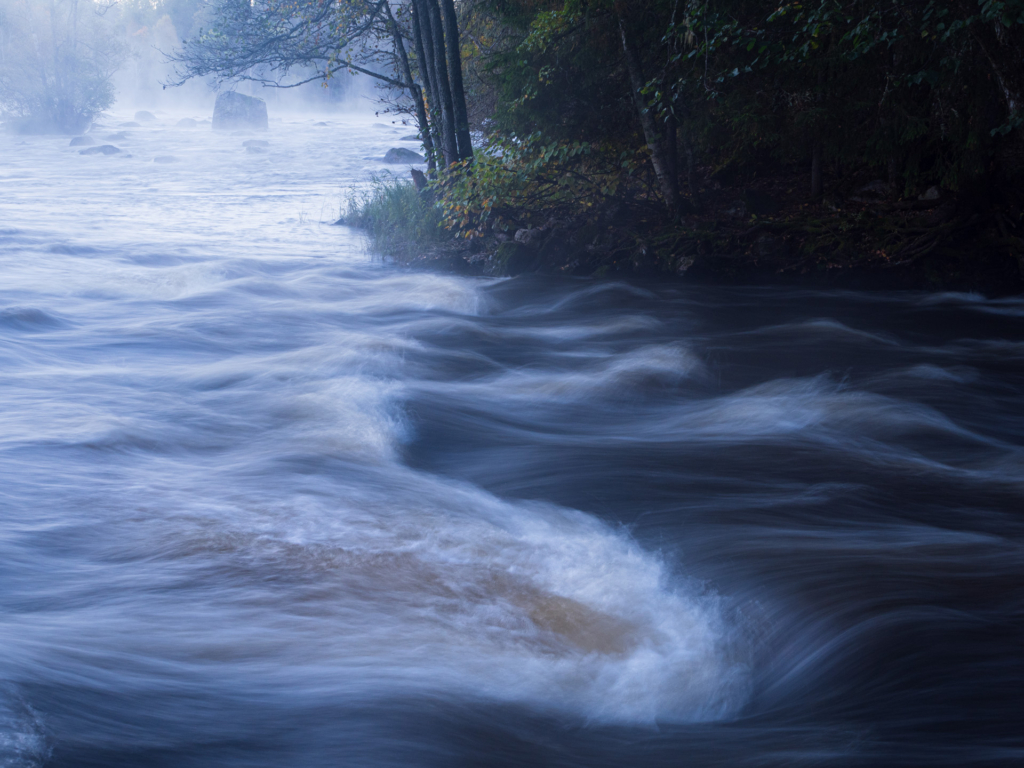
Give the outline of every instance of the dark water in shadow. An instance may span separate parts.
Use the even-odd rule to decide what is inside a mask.
[[[282,218],[246,240],[246,227],[289,204],[288,189],[308,187],[266,158],[230,154],[229,138],[215,137],[212,171],[183,165],[166,178],[139,163],[32,172],[67,188],[69,226],[30,226],[33,189],[25,188],[0,241],[0,660],[0,766],[338,766],[1017,765],[1024,761],[1024,447],[1024,302],[953,295],[835,293],[525,279],[489,281],[399,271],[370,262],[357,235]],[[97,186],[116,211],[128,211],[143,182],[152,191],[132,228],[93,217]],[[277,152],[306,153],[301,125]],[[261,196],[221,197],[223,186],[264,188]]]

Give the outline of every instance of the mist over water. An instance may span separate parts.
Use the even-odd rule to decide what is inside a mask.
[[[565,765],[1007,765],[1021,762],[1024,459],[1024,302],[963,295],[863,294],[531,278],[495,280],[406,272],[371,257],[359,232],[332,225],[346,189],[360,185],[411,129],[355,112],[274,115],[265,153],[246,152],[245,136],[175,128],[180,117],[209,117],[182,107],[126,134],[120,156],[80,156],[64,136],[0,136],[0,607],[0,766]],[[133,114],[113,112],[92,133],[116,132]]]

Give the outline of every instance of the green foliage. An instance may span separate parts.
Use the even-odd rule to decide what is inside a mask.
[[[489,129],[504,142],[522,146],[585,143],[593,147],[587,161],[641,153],[645,144],[623,62],[620,22],[625,24],[642,54],[647,109],[656,113],[659,126],[677,125],[677,151],[712,171],[729,168],[748,173],[803,165],[809,174],[812,148],[818,146],[830,177],[883,177],[907,193],[934,184],[957,190],[993,174],[1012,179],[1024,173],[1024,0],[793,0],[770,6],[755,0],[489,0],[492,16],[507,23],[506,37],[513,43],[478,55],[474,67],[499,96]],[[640,166],[634,177],[641,181],[651,171]]]
[[[955,189],[986,173],[1006,147],[993,140],[1008,134],[1020,123],[1020,98],[1024,84],[1024,0],[1003,2],[940,0],[875,0],[788,2],[767,13],[760,3],[736,0],[730,3],[689,3],[686,14],[668,26],[664,44],[674,52],[660,77],[649,84],[648,93],[659,108],[704,115],[724,150],[718,160],[748,162],[754,154],[768,153],[783,163],[804,160],[809,144],[819,141],[831,163],[885,173],[907,188],[935,182]]]
[[[411,256],[409,250],[414,247],[425,249],[440,242],[445,232],[441,228],[441,213],[438,207],[430,202],[429,197],[422,194],[409,182],[388,174],[374,177],[369,188],[353,195],[348,201],[347,210],[342,219],[345,224],[364,229],[370,237],[372,246],[377,252],[398,257]]]
[[[438,186],[445,226],[468,236],[481,233],[488,227],[507,229],[539,224],[549,216],[575,217],[626,191],[644,157],[631,153],[614,157],[608,147],[589,142],[547,141],[541,133],[536,133],[517,140],[494,134],[478,152],[475,161],[452,165]]]

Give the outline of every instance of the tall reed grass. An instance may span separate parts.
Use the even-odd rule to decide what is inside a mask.
[[[341,219],[341,223],[363,229],[370,237],[372,249],[381,254],[400,259],[410,258],[440,243],[446,233],[440,226],[442,216],[439,208],[433,204],[428,194],[420,193],[412,183],[391,174],[374,176],[369,188],[355,194],[349,198],[346,209]]]

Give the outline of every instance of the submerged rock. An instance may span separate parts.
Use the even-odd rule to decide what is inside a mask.
[[[161,164],[165,164],[178,162],[178,158],[174,156],[164,155],[166,156],[158,156],[154,158],[153,162]]]
[[[127,133],[122,131],[105,136],[105,140],[110,141],[124,141],[128,139]]]
[[[226,92],[219,95],[216,100],[213,118],[213,130],[236,130],[241,129],[268,130],[268,117],[266,104],[264,100],[234,92]]]
[[[404,163],[424,163],[425,159],[419,154],[408,149],[402,148],[393,148],[388,150],[383,159],[384,162],[393,164]]]
[[[134,121],[145,122],[149,122],[154,121],[157,119],[155,115],[147,111],[137,111],[134,116]]]
[[[420,141],[420,137],[417,135],[409,135],[401,138],[400,141]]]
[[[84,155],[92,155],[96,154],[111,155],[119,153],[122,151],[117,147],[112,145],[107,144],[103,145],[87,148],[89,149],[80,150],[79,154]]]
[[[126,122],[118,125],[118,127],[125,128],[137,128],[142,127],[140,123],[136,122]]]
[[[191,118],[183,118],[176,123],[176,127],[179,128],[193,129],[197,127],[197,121]]]
[[[91,146],[96,144],[96,140],[89,136],[78,136],[73,138],[72,138],[69,144],[70,147],[81,146]]]
[[[255,139],[250,139],[243,142],[241,146],[248,148],[265,148],[269,147],[269,141],[265,140]]]

